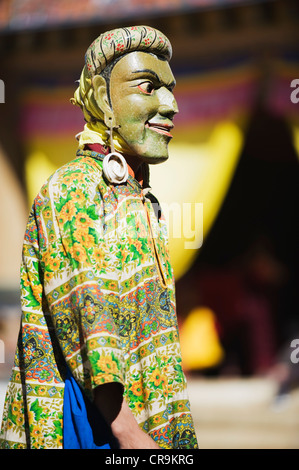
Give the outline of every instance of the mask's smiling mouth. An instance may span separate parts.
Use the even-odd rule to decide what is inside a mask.
[[[150,129],[156,132],[167,136],[171,138],[173,137],[170,131],[174,126],[171,122],[171,124],[166,123],[154,122],[148,121],[145,125],[145,127]]]

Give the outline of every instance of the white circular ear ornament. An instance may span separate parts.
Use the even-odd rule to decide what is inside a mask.
[[[127,163],[124,157],[120,153],[116,152],[111,152],[104,157],[103,162],[103,170],[104,174],[109,182],[115,184],[120,184],[126,182],[128,178],[128,168]]]

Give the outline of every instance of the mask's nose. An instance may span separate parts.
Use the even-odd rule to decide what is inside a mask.
[[[163,116],[168,117],[172,119],[174,115],[178,113],[178,106],[173,94],[170,90],[165,87],[158,89],[158,96],[160,104],[159,109],[159,114]]]

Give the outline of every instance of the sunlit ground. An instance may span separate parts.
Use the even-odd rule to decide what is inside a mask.
[[[273,379],[259,378],[242,379],[238,378],[226,379],[195,379],[189,378],[189,395],[199,444],[202,449],[299,449],[299,389],[292,390],[286,397],[276,398],[277,386]]]

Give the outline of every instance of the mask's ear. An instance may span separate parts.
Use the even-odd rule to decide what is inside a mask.
[[[107,127],[109,128],[115,124],[112,110],[109,103],[108,96],[107,86],[105,78],[100,75],[95,75],[92,80],[92,83],[94,91],[94,96],[97,104],[102,111],[104,115],[104,121]]]

